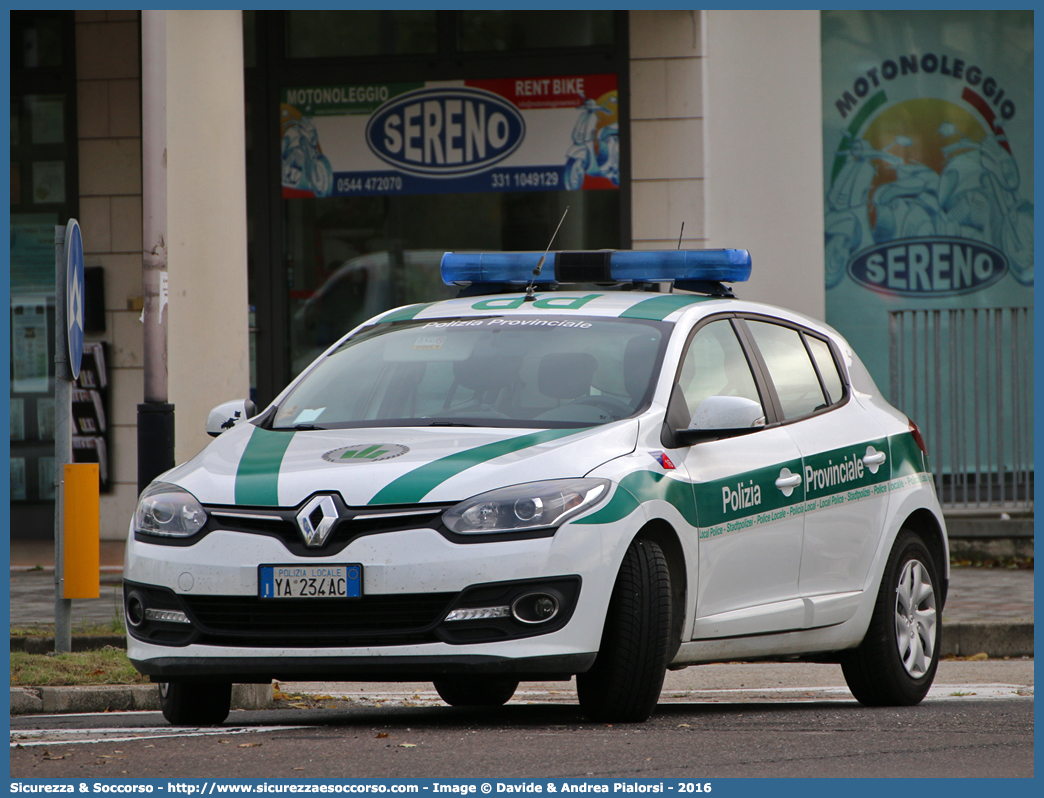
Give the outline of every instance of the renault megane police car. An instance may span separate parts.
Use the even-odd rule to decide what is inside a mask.
[[[337,342],[257,416],[245,401],[220,406],[207,423],[216,440],[193,459],[165,474],[144,491],[131,524],[124,574],[129,658],[160,685],[164,714],[172,724],[221,723],[228,714],[231,684],[285,680],[430,680],[449,705],[500,705],[526,680],[575,679],[580,706],[592,720],[641,721],[654,711],[666,669],[736,659],[798,660],[840,663],[855,698],[870,706],[919,703],[934,679],[948,575],[947,539],[921,435],[912,421],[885,401],[851,347],[829,327],[794,312],[735,299],[726,284],[748,278],[751,260],[744,250],[660,252],[574,252],[542,253],[445,254],[443,279],[463,288],[458,299],[394,309],[367,322]],[[606,286],[592,290],[565,290],[570,284]]]

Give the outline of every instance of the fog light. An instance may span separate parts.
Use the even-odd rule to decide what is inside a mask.
[[[513,617],[524,623],[531,624],[543,623],[552,619],[557,615],[560,607],[558,599],[553,595],[546,593],[531,593],[518,598],[512,605],[511,610]]]
[[[159,621],[179,623],[191,623],[184,612],[180,611],[156,609],[154,608],[147,608],[144,612],[145,619],[152,621]]]
[[[450,612],[445,619],[447,621],[458,621],[509,617],[511,612],[508,606],[498,606],[496,607],[456,609]]]
[[[130,625],[136,627],[140,625],[145,618],[145,609],[141,600],[136,594],[132,594],[127,600],[126,613],[127,620]]]

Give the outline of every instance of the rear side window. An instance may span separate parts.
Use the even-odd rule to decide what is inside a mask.
[[[795,329],[761,321],[747,320],[747,324],[763,357],[780,402],[786,420],[809,414],[830,404],[825,395],[800,333]]]
[[[835,404],[841,400],[843,392],[843,384],[836,363],[826,342],[806,334],[805,339],[808,344],[823,381],[823,385],[827,393],[828,404]]]

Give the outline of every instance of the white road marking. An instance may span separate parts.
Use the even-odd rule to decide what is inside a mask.
[[[175,727],[70,729],[11,730],[11,748],[80,744],[111,743],[189,737],[222,736],[292,730],[312,728],[308,726],[294,725],[288,726],[232,727]],[[61,739],[65,737],[77,739]]]

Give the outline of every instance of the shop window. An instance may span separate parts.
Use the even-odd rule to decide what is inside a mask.
[[[65,46],[63,24],[60,14],[53,12],[38,12],[12,11],[11,16],[11,71],[59,68],[63,66]]]
[[[368,318],[396,306],[447,298],[459,290],[442,284],[438,266],[447,250],[544,250],[568,206],[554,249],[620,248],[629,240],[630,200],[627,192],[628,126],[624,111],[628,69],[626,12],[290,11],[253,13],[243,20],[255,47],[246,48],[247,144],[252,370],[252,392],[262,404],[340,337]],[[268,203],[276,176],[280,202]],[[279,105],[272,104],[271,86],[278,86]],[[278,151],[278,172],[266,159]]]
[[[553,24],[549,24],[548,12],[509,10],[481,11],[460,11],[458,29],[458,46],[462,52],[478,52],[611,46],[614,42],[612,11],[555,11]]]
[[[38,11],[12,11],[10,16],[11,80],[10,119],[11,166],[10,263],[10,460],[12,527],[22,537],[52,530],[54,475],[55,226],[65,224],[77,211],[77,166],[75,140],[75,86],[72,12]]]
[[[334,58],[435,53],[436,49],[436,12],[425,10],[398,10],[390,11],[286,11],[286,56],[292,59]]]

